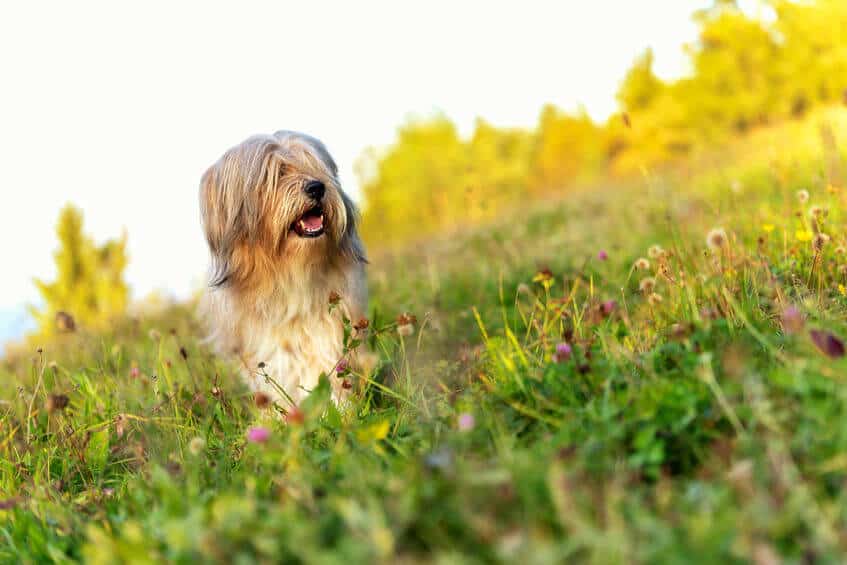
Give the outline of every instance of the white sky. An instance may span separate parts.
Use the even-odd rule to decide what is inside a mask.
[[[223,151],[249,135],[284,128],[305,131],[324,140],[339,163],[346,190],[358,196],[352,164],[365,147],[387,145],[405,116],[443,110],[467,133],[478,115],[498,125],[532,125],[546,101],[571,110],[583,104],[593,117],[603,118],[615,110],[614,91],[633,58],[649,45],[655,49],[658,74],[672,78],[687,71],[682,45],[697,37],[690,13],[710,2],[699,0],[617,0],[389,2],[138,2],[3,2],[0,9],[0,181],[4,196],[0,217],[0,247],[4,272],[0,280],[0,312],[38,299],[30,278],[53,276],[54,224],[61,205],[71,201],[85,211],[85,229],[100,241],[128,230],[131,257],[127,275],[137,299],[158,288],[181,298],[202,285],[207,257],[199,226],[197,188],[200,175]]]

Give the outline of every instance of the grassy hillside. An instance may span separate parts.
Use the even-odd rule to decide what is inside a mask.
[[[341,373],[357,391],[353,405],[339,412],[328,403],[328,386],[319,387],[300,410],[265,406],[239,384],[233,367],[213,357],[201,343],[191,304],[122,323],[106,335],[69,334],[6,363],[0,371],[0,556],[2,562],[346,562],[464,562],[589,563],[839,562],[847,547],[847,396],[844,379],[847,190],[839,176],[845,155],[837,149],[843,109],[824,116],[836,134],[820,136],[820,116],[787,133],[733,147],[733,155],[709,161],[708,172],[650,175],[626,189],[588,191],[516,208],[497,224],[426,242],[401,252],[372,251],[369,345],[381,360],[369,375]],[[799,134],[815,141],[798,150]],[[412,329],[403,312],[417,316]]]

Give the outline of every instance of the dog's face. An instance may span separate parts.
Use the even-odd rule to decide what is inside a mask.
[[[339,186],[336,165],[322,143],[314,138],[296,132],[280,131],[271,136],[254,136],[228,151],[204,175],[201,184],[201,211],[206,237],[213,256],[212,286],[245,285],[273,277],[284,269],[305,269],[345,259],[356,260],[358,243],[355,228],[355,207]]]

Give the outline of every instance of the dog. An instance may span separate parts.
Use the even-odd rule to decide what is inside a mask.
[[[350,361],[355,352],[345,352],[344,319],[356,321],[364,317],[367,308],[366,259],[364,247],[357,231],[358,211],[339,183],[337,165],[322,142],[306,134],[283,130],[270,135],[257,135],[228,150],[201,178],[200,203],[203,228],[211,256],[209,287],[201,300],[201,313],[208,327],[210,340],[219,353],[236,356],[241,361],[243,377],[251,390],[285,406],[298,405],[317,384],[322,373],[330,375],[333,399],[338,405],[348,397],[349,384],[335,377],[335,369]]]

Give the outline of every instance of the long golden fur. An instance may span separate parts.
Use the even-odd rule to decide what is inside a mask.
[[[264,392],[283,404],[300,402],[317,383],[321,372],[330,373],[344,355],[342,315],[357,321],[366,311],[365,253],[356,229],[357,210],[338,182],[337,167],[324,145],[313,137],[290,131],[279,131],[271,135],[256,135],[227,151],[202,177],[200,192],[201,216],[211,254],[210,287],[201,305],[213,342],[221,353],[237,356],[242,361],[244,378],[252,390]],[[346,393],[338,378],[331,378],[334,399],[339,402]],[[342,297],[341,306],[330,311],[329,297],[333,292]]]

